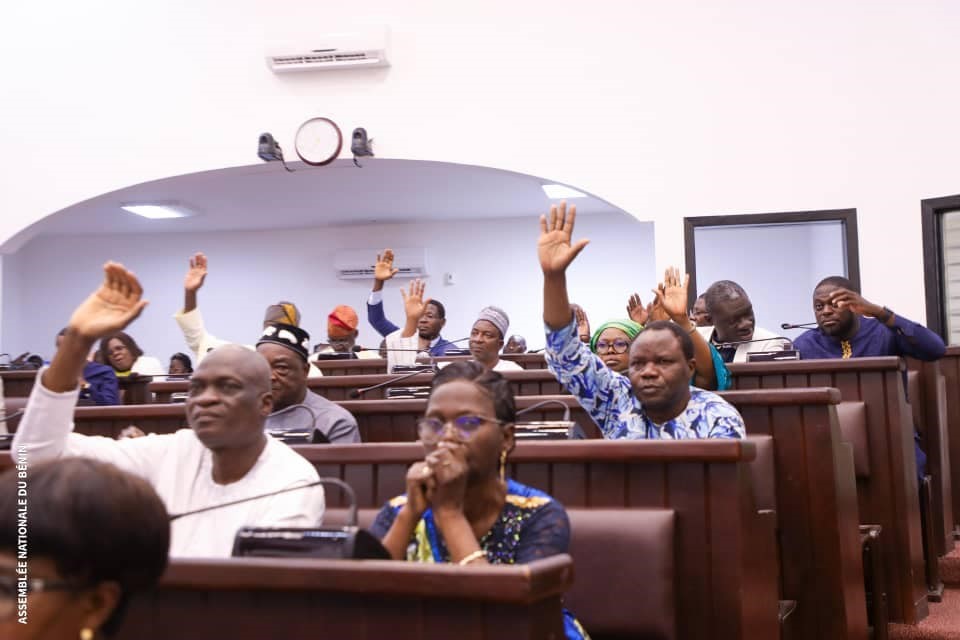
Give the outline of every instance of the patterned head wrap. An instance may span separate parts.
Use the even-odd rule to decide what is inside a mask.
[[[358,317],[356,312],[352,307],[345,305],[339,305],[328,315],[327,333],[330,338],[344,338],[349,336],[357,329],[358,323]]]
[[[629,319],[620,319],[606,322],[598,327],[594,333],[590,341],[590,348],[592,352],[596,353],[596,347],[600,334],[608,328],[615,328],[625,333],[631,343],[642,330],[643,326]]]
[[[304,362],[308,362],[310,336],[306,331],[293,325],[278,323],[265,326],[262,336],[257,342],[257,346],[264,343],[271,343],[283,346],[293,351],[302,358]]]
[[[301,319],[300,313],[296,305],[290,302],[281,301],[273,305],[269,305],[265,311],[264,320],[265,323],[284,324],[299,326]]]

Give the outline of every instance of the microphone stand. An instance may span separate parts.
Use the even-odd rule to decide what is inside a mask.
[[[353,399],[358,398],[370,391],[389,386],[391,386],[396,383],[427,372],[421,371],[411,371],[374,385],[363,388],[352,390],[349,395]]]
[[[794,324],[788,323],[781,323],[781,329],[784,330],[797,329],[802,328],[815,327],[819,325],[815,322],[809,322],[807,323]]]
[[[548,399],[536,403],[526,408],[516,412],[517,416],[523,415],[543,406],[552,404],[561,406],[564,412],[563,417],[563,421],[570,422],[570,407],[565,403],[556,399]]]

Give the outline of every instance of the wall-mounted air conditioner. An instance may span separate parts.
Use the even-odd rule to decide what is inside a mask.
[[[267,65],[273,72],[279,73],[370,67],[385,67],[390,65],[387,57],[389,34],[386,28],[355,32],[321,35],[306,44],[272,52],[266,56]]]
[[[336,252],[334,256],[334,267],[337,277],[344,280],[355,279],[373,280],[375,258],[383,249],[350,249]],[[415,278],[429,275],[427,265],[427,250],[422,248],[402,248],[394,250],[394,268],[398,269],[397,278]]]

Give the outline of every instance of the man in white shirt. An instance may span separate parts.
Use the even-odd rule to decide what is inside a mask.
[[[497,307],[489,306],[481,310],[471,330],[469,341],[470,352],[474,359],[488,369],[500,372],[505,371],[522,370],[521,366],[515,362],[500,358],[500,352],[504,345],[504,337],[509,327],[509,319],[505,311]],[[388,371],[392,371],[393,364],[414,364],[417,356],[430,355],[425,352],[418,353],[416,327],[424,308],[430,303],[430,299],[424,299],[425,286],[419,279],[411,282],[409,295],[401,289],[407,321],[405,326],[398,335],[394,333],[387,337],[387,347],[392,350],[388,354]],[[446,363],[439,363],[441,369]]]
[[[370,325],[386,339],[394,333],[397,338],[401,329],[385,317],[382,290],[385,282],[393,278],[399,270],[393,266],[394,253],[388,247],[383,253],[377,255],[374,267],[374,284],[367,303],[367,318]],[[417,348],[434,356],[446,355],[448,351],[459,349],[456,343],[444,339],[440,333],[446,322],[444,305],[439,300],[431,299],[423,307],[423,312],[416,325],[418,337]]]
[[[722,280],[712,284],[703,294],[707,312],[712,319],[713,326],[697,327],[700,334],[714,345],[725,363],[736,362],[746,362],[748,353],[755,352],[778,351],[790,346],[789,340],[763,328],[756,327],[756,321],[752,304],[744,289],[734,281]]]
[[[110,262],[105,265],[105,282],[73,312],[61,345],[49,367],[40,371],[10,452],[15,456],[24,451],[30,463],[74,455],[97,458],[149,480],[173,515],[313,482],[318,478],[315,468],[290,448],[264,434],[264,424],[273,407],[269,366],[261,355],[236,345],[223,346],[208,354],[191,378],[186,410],[189,427],[172,434],[121,440],[73,434],[73,412],[78,394],[77,382],[92,344],[101,336],[124,328],[138,316],[146,304],[137,278],[121,265]],[[172,522],[170,556],[189,557],[229,557],[236,531],[243,526],[316,526],[323,516],[324,496],[320,486],[187,516]]]
[[[184,308],[173,316],[184,336],[187,346],[194,354],[196,363],[201,362],[208,352],[217,347],[234,343],[217,338],[207,330],[197,302],[199,290],[203,285],[208,272],[208,262],[205,254],[197,252],[190,260],[188,270],[184,280]],[[300,312],[292,302],[281,301],[266,308],[263,320],[263,328],[270,324],[281,323],[300,326]],[[322,377],[322,372],[310,363],[309,368],[309,377]],[[242,345],[253,351],[254,346]]]

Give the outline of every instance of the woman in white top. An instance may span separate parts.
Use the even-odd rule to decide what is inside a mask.
[[[117,332],[103,338],[100,343],[100,357],[103,363],[112,367],[118,377],[126,377],[132,374],[137,374],[146,376],[159,375],[164,375],[168,372],[158,359],[144,354],[133,338],[124,332]]]

